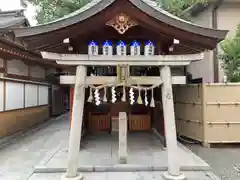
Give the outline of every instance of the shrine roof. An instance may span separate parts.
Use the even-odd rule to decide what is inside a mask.
[[[44,24],[36,26],[25,28],[19,28],[14,30],[17,37],[24,37],[38,35],[48,33],[76,24],[85,20],[99,13],[109,6],[115,2],[120,0],[92,0],[88,4],[76,11],[72,13],[54,21]],[[184,20],[173,15],[164,10],[155,2],[151,0],[128,0],[130,3],[148,15],[157,20],[179,29],[185,31],[207,37],[216,39],[218,42],[224,39],[228,31],[224,30],[220,30],[207,28],[200,26]]]

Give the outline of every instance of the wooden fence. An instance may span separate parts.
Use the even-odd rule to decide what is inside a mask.
[[[215,143],[236,143],[240,142],[240,83],[235,83],[223,84],[217,83],[219,84],[211,84],[189,85],[181,85],[174,88],[175,108],[177,132],[181,135],[203,142],[204,144]]]

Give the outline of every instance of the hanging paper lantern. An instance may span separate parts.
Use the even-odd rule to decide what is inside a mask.
[[[147,56],[151,56],[155,54],[155,47],[153,43],[154,42],[149,41],[145,44],[144,51],[144,55]]]
[[[88,48],[88,54],[91,55],[98,55],[98,46],[96,42],[95,41],[91,41],[90,43],[89,41]]]
[[[133,88],[130,88],[129,94],[130,98],[130,104],[133,105],[135,101],[134,98],[134,93]]]
[[[135,56],[139,56],[141,54],[140,45],[137,41],[133,41],[131,44],[130,51],[131,49],[131,55]]]
[[[126,45],[123,41],[119,41],[117,44],[117,48],[116,46],[117,51],[117,55],[122,56],[127,54]]]
[[[112,43],[110,41],[106,40],[107,41],[104,41],[102,49],[103,49],[103,55],[109,56],[108,55],[110,56],[113,55],[113,50]]]

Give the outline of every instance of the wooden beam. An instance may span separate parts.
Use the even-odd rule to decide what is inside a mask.
[[[87,61],[57,61],[57,64],[62,65],[76,65],[93,66],[111,66],[122,65],[126,65],[126,64],[130,66],[166,66],[164,65],[171,66],[186,66],[190,64],[191,63],[186,61],[176,62],[169,61],[169,62],[162,61],[158,62],[154,61],[143,62],[131,61],[108,61],[110,62],[105,61],[101,62],[101,61],[91,61],[85,60]]]
[[[205,54],[201,53],[197,54],[177,55],[162,55],[146,56],[140,55],[142,56],[121,56],[115,55],[111,56],[97,55],[95,56],[83,54],[63,54],[47,52],[41,52],[43,58],[46,59],[52,60],[56,60],[57,64],[68,65],[97,65],[102,66],[127,65],[125,64],[132,66],[161,66],[165,65],[176,66],[181,66],[188,65],[193,61],[198,61],[203,59]]]
[[[132,84],[150,85],[155,84],[162,84],[162,80],[160,76],[151,76],[147,77],[137,76],[130,76],[127,83]],[[116,76],[87,76],[86,81],[86,85],[91,85],[96,84],[94,85],[109,84],[115,84],[119,81],[118,80]],[[75,84],[75,82],[76,76],[64,75],[65,76],[60,76],[60,83],[63,84]],[[186,84],[186,77],[184,76],[172,76],[172,84]]]

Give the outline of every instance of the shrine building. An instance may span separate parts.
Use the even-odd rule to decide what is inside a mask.
[[[128,163],[127,152],[127,132],[139,131],[148,132],[154,128],[163,136],[168,154],[168,171],[164,174],[165,179],[178,180],[186,178],[180,171],[180,164],[178,160],[176,131],[173,94],[173,86],[188,83],[187,66],[193,62],[203,60],[203,51],[212,50],[225,38],[227,31],[205,28],[178,18],[160,8],[155,2],[148,0],[94,0],[75,12],[49,23],[32,27],[17,28],[13,30],[16,37],[26,42],[28,49],[41,53],[43,62],[53,62],[63,67],[65,75],[60,76],[60,84],[71,88],[71,115],[70,119],[71,125],[69,141],[68,161],[67,172],[62,179],[69,180],[75,180],[84,178],[77,171],[78,158],[81,139],[86,134],[96,135],[100,132],[113,133],[119,133],[119,163]]]
[[[28,21],[24,14],[24,10],[17,10],[15,11],[0,11],[0,138],[12,135],[20,131],[24,131],[34,126],[47,120],[51,117],[61,115],[65,110],[64,103],[64,99],[68,99],[65,95],[68,90],[68,87],[62,87],[59,85],[57,73],[61,71],[62,66],[55,63],[56,62],[43,61],[40,52],[32,51],[23,40],[15,36],[13,29],[26,27],[30,26]]]

